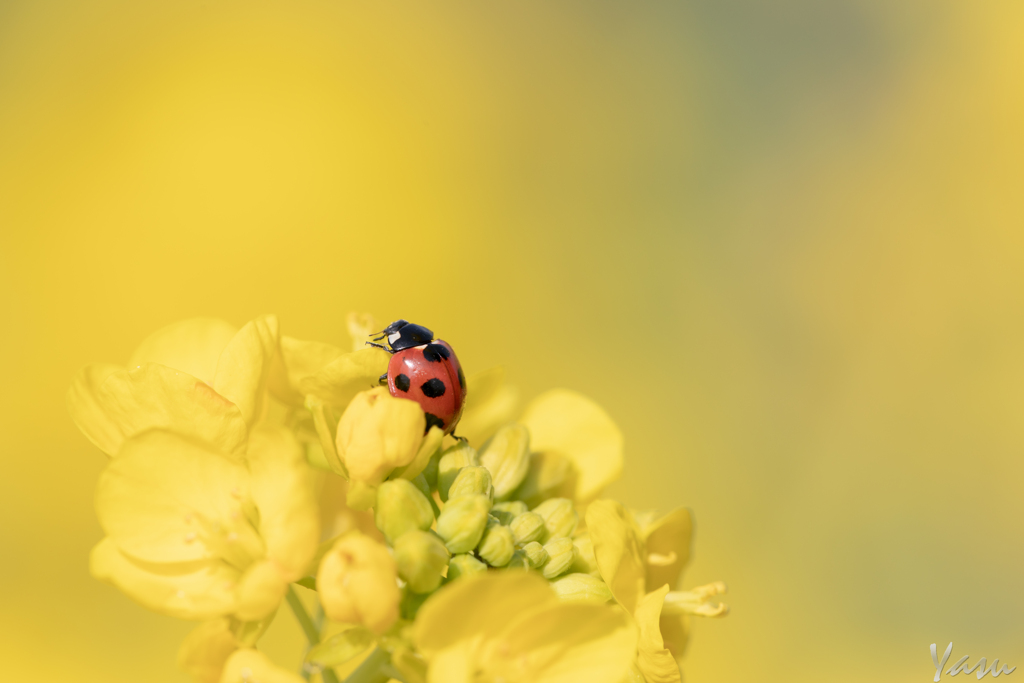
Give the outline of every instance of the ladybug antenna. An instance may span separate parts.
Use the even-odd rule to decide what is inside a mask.
[[[402,318],[393,322],[377,334],[378,334],[374,341],[378,341],[400,330],[410,323]]]

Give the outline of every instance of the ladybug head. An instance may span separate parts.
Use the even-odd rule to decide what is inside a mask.
[[[422,326],[410,323],[404,320],[397,320],[381,331],[375,341],[386,338],[392,352],[396,352],[431,342],[434,336],[432,331]]]

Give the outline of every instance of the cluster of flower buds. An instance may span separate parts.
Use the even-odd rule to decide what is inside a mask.
[[[256,646],[281,604],[288,603],[310,641],[303,674],[328,683],[394,679],[408,683],[441,681],[572,680],[602,683],[677,681],[691,616],[722,616],[720,582],[686,591],[673,591],[690,554],[691,517],[684,508],[662,517],[635,512],[599,494],[622,470],[622,436],[603,409],[574,391],[554,390],[535,398],[521,413],[499,370],[469,375],[460,439],[428,426],[421,406],[374,384],[389,360],[385,351],[362,345],[372,325],[365,317],[351,316],[352,350],[280,336],[275,318],[267,316],[236,330],[221,321],[189,320],[156,333],[141,346],[127,367],[96,365],[84,369],[68,393],[70,412],[87,437],[112,458],[98,485],[97,510],[106,536],[92,553],[92,572],[152,610],[202,622],[180,650],[180,665],[202,683],[301,682],[302,677],[277,667]]]

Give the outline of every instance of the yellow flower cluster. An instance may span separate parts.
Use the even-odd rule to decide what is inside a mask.
[[[180,647],[179,665],[199,681],[227,683],[322,681],[433,683],[559,681],[668,683],[681,680],[679,669],[691,615],[721,616],[727,608],[712,600],[725,589],[717,583],[680,593],[672,590],[689,558],[691,519],[683,508],[658,519],[598,497],[622,469],[622,434],[602,409],[578,393],[557,389],[535,398],[515,420],[516,397],[497,369],[469,376],[460,441],[427,426],[423,411],[415,401],[392,397],[376,380],[387,368],[388,353],[362,344],[373,327],[369,317],[351,315],[352,350],[280,336],[276,317],[262,316],[237,330],[222,320],[191,319],[158,331],[139,346],[126,367],[98,364],[82,369],[68,393],[69,410],[83,433],[111,458],[97,485],[96,510],[106,537],[92,550],[91,571],[151,610],[200,623]],[[302,676],[277,667],[255,646],[283,602],[288,603],[310,641]]]

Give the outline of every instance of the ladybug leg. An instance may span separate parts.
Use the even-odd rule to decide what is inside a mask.
[[[381,344],[368,341],[364,344],[374,347],[382,349],[389,353],[393,353],[389,348]]]
[[[388,380],[388,376],[386,372],[379,377],[379,383],[382,385],[386,385]]]
[[[464,444],[468,444],[468,439],[465,437],[456,435],[452,432],[451,436]]]

